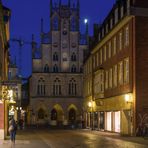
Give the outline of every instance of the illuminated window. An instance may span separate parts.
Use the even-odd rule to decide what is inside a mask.
[[[112,88],[112,80],[113,76],[112,71],[113,73],[112,69],[112,67],[109,71],[109,88]]]
[[[114,37],[113,42],[113,55],[117,54],[116,53],[116,47],[117,49],[116,44],[116,37]]]
[[[117,65],[115,65],[113,69],[113,86],[116,87],[117,87]]]
[[[129,58],[125,58],[127,59],[124,59],[124,83],[129,83]]]
[[[108,89],[108,71],[106,71],[105,74],[105,89]]]
[[[106,61],[106,46],[104,46],[104,61]]]
[[[100,64],[102,64],[102,49],[100,49]]]
[[[112,120],[111,115],[112,113],[111,112],[107,112],[106,115],[106,121],[107,123],[106,124],[107,128],[106,126],[107,129],[105,130],[110,131],[112,130],[112,122],[111,118]]]
[[[128,46],[129,44],[129,29],[128,25],[125,29],[125,46]]]
[[[108,44],[108,58],[111,58],[111,40]]]
[[[119,35],[119,50],[122,50],[122,32],[120,32]]]
[[[100,70],[99,73],[96,74],[94,78],[94,93],[96,94],[105,92],[104,91],[104,72]]]
[[[120,130],[120,119],[121,121],[120,116],[120,111],[116,111],[118,112],[114,112],[114,128],[115,132],[118,132],[119,134]]]
[[[118,79],[119,85],[122,85],[123,83],[123,62],[121,61],[118,65]]]

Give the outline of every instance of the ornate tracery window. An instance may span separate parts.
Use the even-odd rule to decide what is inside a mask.
[[[56,78],[53,83],[53,95],[56,96],[61,95],[61,82],[59,78]]]
[[[73,77],[69,82],[69,95],[76,95],[77,93],[77,86],[76,81]]]
[[[45,95],[46,91],[45,80],[42,78],[41,77],[38,81],[37,90],[37,94],[40,95]]]

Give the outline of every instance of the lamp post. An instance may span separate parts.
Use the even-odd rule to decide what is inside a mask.
[[[90,115],[91,119],[90,117],[91,126],[91,130],[95,129],[94,128],[94,123],[93,119],[94,121],[93,110],[93,101],[89,101],[91,102],[88,102],[88,107],[90,108],[91,112],[90,111],[91,117]]]
[[[131,130],[130,132],[132,137],[133,133],[133,102],[131,94],[126,94],[125,96],[125,100],[127,104],[130,104],[130,118]]]

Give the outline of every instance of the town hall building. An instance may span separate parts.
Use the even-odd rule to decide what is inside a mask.
[[[36,122],[39,124],[43,124],[47,123],[53,126],[56,125],[69,125],[73,123],[77,123],[82,120],[82,112],[83,90],[83,63],[85,56],[88,51],[88,25],[86,21],[86,32],[83,34],[80,33],[80,9],[79,0],[78,0],[72,4],[70,0],[68,2],[68,4],[63,4],[60,0],[59,3],[55,3],[51,0],[50,3],[50,31],[46,33],[43,30],[43,20],[41,20],[41,43],[38,49],[33,38],[32,55],[32,75],[30,78],[30,101],[28,119],[29,124],[33,124]]]

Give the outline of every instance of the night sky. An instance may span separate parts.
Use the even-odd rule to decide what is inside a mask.
[[[48,32],[50,30],[49,21],[49,8],[50,0],[2,0],[3,4],[7,7],[11,9],[10,31],[10,38],[20,38],[24,40],[24,41],[31,42],[31,38],[32,34],[35,34],[35,38],[37,42],[39,42],[40,32],[40,21],[42,17],[44,20],[44,32]],[[89,27],[89,31],[90,35],[92,35],[93,29],[93,24],[96,23],[101,23],[107,15],[110,10],[114,4],[115,0],[80,0],[80,17],[81,31],[83,34],[84,30],[84,18],[88,18]],[[22,75],[23,77],[27,77],[31,75],[31,46],[27,44],[23,46],[22,51]],[[18,55],[19,47],[17,42],[10,42],[10,50],[12,58],[14,60],[16,56],[16,60],[17,64],[19,63],[19,57]],[[68,0],[62,0],[62,3],[66,4]],[[71,2],[75,2],[78,0],[71,0]],[[54,2],[58,2],[58,0],[54,0]]]

